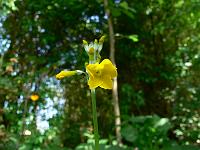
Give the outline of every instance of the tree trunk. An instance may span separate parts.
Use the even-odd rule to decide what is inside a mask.
[[[118,88],[117,77],[115,78],[114,79],[112,94],[112,98],[114,107],[115,119],[115,123],[116,129],[115,129],[117,140],[120,145],[121,141],[121,127],[120,110],[119,105],[118,92]],[[109,34],[110,44],[110,58],[113,64],[116,65],[115,60],[115,41],[113,25],[111,16],[109,7],[108,6],[108,0],[104,0],[104,6],[106,14],[108,17]]]

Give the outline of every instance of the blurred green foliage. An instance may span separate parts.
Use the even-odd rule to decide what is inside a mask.
[[[0,129],[0,149],[38,150],[43,149],[55,150],[82,149],[91,149],[93,141],[92,134],[91,101],[85,76],[71,77],[58,82],[54,77],[61,69],[83,69],[87,58],[81,44],[83,39],[93,40],[104,34],[108,36],[108,27],[102,0],[26,0],[0,0]],[[114,24],[116,43],[116,62],[118,70],[119,96],[122,122],[122,138],[123,144],[120,148],[116,143],[116,139],[114,131],[114,117],[111,92],[97,89],[97,103],[99,127],[102,149],[119,149],[164,150],[192,150],[199,149],[200,143],[200,61],[200,53],[199,49],[200,39],[200,20],[200,5],[199,0],[170,0],[166,1],[162,0],[141,1],[137,0],[109,0],[109,6]],[[107,36],[102,52],[102,58],[108,58],[109,52],[109,37]],[[39,100],[35,102],[30,101],[30,94],[39,94]],[[41,130],[40,126],[46,124],[42,121],[48,122],[47,129]],[[23,135],[22,130],[31,132],[31,135]],[[27,111],[25,115],[25,106]]]

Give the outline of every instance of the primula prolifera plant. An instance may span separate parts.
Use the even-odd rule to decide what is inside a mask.
[[[95,39],[94,42],[89,43],[89,45],[87,41],[83,40],[83,46],[89,57],[89,62],[86,66],[86,73],[85,71],[77,70],[72,71],[64,70],[57,74],[56,77],[58,79],[62,79],[62,78],[71,76],[76,75],[85,74],[88,78],[87,82],[91,91],[92,105],[93,118],[94,130],[95,146],[95,150],[99,150],[99,142],[98,125],[97,121],[96,104],[96,97],[95,90],[98,86],[104,89],[112,89],[113,85],[112,79],[116,77],[117,75],[117,70],[116,68],[109,59],[104,59],[104,60],[100,62],[101,58],[100,53],[102,49],[105,36],[102,36],[99,40],[99,41]]]

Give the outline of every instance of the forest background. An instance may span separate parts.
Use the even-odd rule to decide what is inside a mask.
[[[194,150],[200,148],[200,4],[199,0],[96,0],[0,0],[0,149],[5,150],[15,149],[26,150],[67,150],[71,149],[84,150],[91,148],[93,144],[91,106],[90,93],[85,76],[78,76],[70,77],[60,81],[54,77],[60,70],[67,69],[84,69],[87,56],[82,44],[82,40],[92,41],[104,35],[106,36],[102,51],[102,58],[109,58],[112,43],[114,39],[114,58],[118,72],[118,85],[117,96],[120,110],[121,130],[116,135],[115,121],[116,117],[113,104],[112,90],[105,90],[97,88],[97,106],[101,149],[175,150]],[[31,95],[38,95],[37,101],[31,100]]]

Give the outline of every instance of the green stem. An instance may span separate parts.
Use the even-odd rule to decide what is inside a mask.
[[[96,96],[95,89],[91,89],[92,104],[92,109],[93,117],[94,131],[95,145],[95,150],[99,150],[99,141],[98,126],[97,117],[96,102]]]

